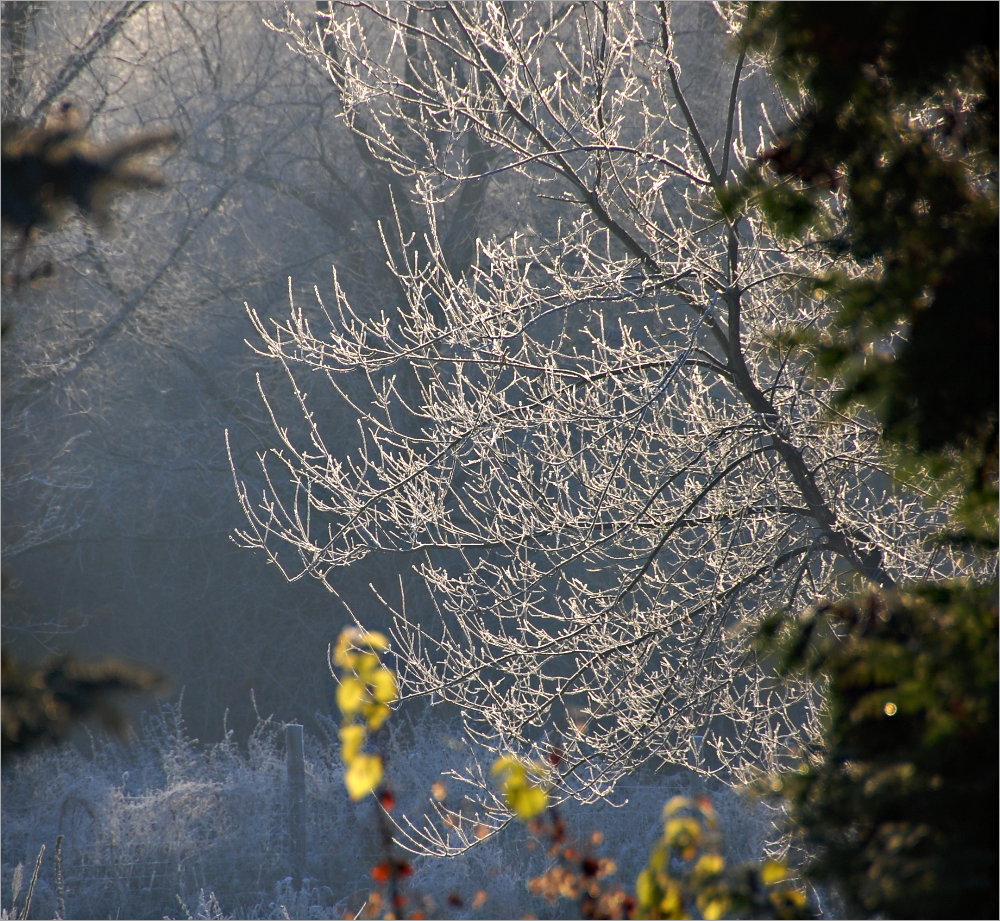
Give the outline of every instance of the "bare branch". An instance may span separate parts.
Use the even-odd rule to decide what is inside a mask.
[[[542,5],[336,3],[319,42],[299,33],[298,48],[330,73],[364,147],[420,213],[420,231],[399,220],[385,260],[403,300],[376,310],[349,297],[335,271],[331,290],[273,323],[252,310],[257,351],[283,370],[301,413],[293,424],[273,411],[274,447],[260,456],[265,489],[259,498],[237,485],[248,525],[241,538],[296,578],[309,573],[336,592],[339,568],[375,554],[419,575],[425,591],[396,608],[394,635],[405,693],[455,705],[470,737],[489,750],[542,754],[550,744],[566,752],[554,779],[557,797],[605,797],[620,777],[650,758],[734,780],[813,737],[817,716],[807,688],[776,683],[746,647],[746,632],[772,607],[806,603],[854,578],[887,584],[961,565],[920,545],[936,514],[883,476],[870,419],[828,412],[832,394],[773,334],[783,328],[823,322],[824,310],[795,284],[817,265],[810,251],[787,252],[749,215],[730,223],[716,210],[715,196],[755,129],[754,60],[727,58],[728,33],[680,45],[669,20],[700,15],[698,5],[568,4],[551,20]],[[680,85],[685,56],[716,60],[729,100],[715,137],[696,117],[698,85]],[[470,828],[440,811],[401,830],[410,847],[446,855],[471,846]],[[475,211],[475,252],[454,265],[450,251],[468,207]],[[498,829],[509,817],[474,771],[487,826]],[[354,438],[327,435],[331,404],[358,420]]]

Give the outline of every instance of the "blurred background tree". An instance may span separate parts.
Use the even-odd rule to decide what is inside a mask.
[[[964,4],[947,16],[933,4],[877,3],[858,5],[773,3],[754,5],[744,38],[748,48],[770,55],[775,72],[801,101],[799,111],[726,202],[731,208],[749,197],[763,207],[773,226],[805,245],[852,257],[864,270],[853,275],[838,271],[808,278],[807,288],[826,293],[837,307],[834,325],[826,337],[799,335],[798,342],[816,347],[818,368],[847,382],[838,404],[863,401],[877,409],[900,476],[922,466],[962,495],[952,526],[937,541],[992,556],[997,546],[997,7],[989,4]],[[997,589],[994,579],[929,581],[774,616],[760,634],[787,674],[808,674],[828,691],[824,747],[808,754],[797,771],[772,775],[763,786],[787,804],[813,856],[807,867],[815,880],[836,885],[851,917],[991,917],[997,913]]]

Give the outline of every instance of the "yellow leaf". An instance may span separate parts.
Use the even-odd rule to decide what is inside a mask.
[[[683,817],[668,820],[665,826],[664,836],[669,847],[681,853],[686,858],[693,855],[700,843],[702,831],[699,823],[691,818]]]
[[[509,779],[518,778],[523,780],[526,774],[526,769],[523,763],[514,755],[505,755],[497,759],[493,764],[490,772],[492,776],[505,775]]]
[[[384,634],[374,631],[365,631],[352,627],[343,630],[339,636],[334,651],[334,663],[343,668],[355,670],[356,653],[351,649],[367,649],[371,651],[384,650],[388,648],[388,641]]]
[[[368,652],[355,653],[354,664],[354,670],[358,676],[367,683],[370,683],[371,676],[376,670],[380,668],[380,662],[378,658],[374,653]]]
[[[361,633],[360,637],[356,645],[364,645],[373,650],[386,650],[389,645],[388,640],[384,634],[376,631],[366,631]]]
[[[350,649],[359,632],[354,628],[349,628],[342,631],[339,636],[335,647],[333,657],[334,663],[342,668],[353,670],[353,654]]]
[[[646,914],[648,909],[659,903],[661,896],[661,891],[657,885],[654,875],[649,869],[645,869],[637,876],[635,888],[636,899],[643,914]]]
[[[680,887],[672,880],[668,879],[666,883],[660,903],[660,917],[666,919],[678,919],[686,917],[683,911],[683,896]]]
[[[367,694],[366,685],[356,677],[346,677],[341,682],[337,690],[336,696],[338,705],[345,716],[349,717],[358,713],[365,701]]]
[[[667,870],[669,862],[669,852],[662,842],[658,842],[649,856],[648,866],[650,870],[659,874],[665,874]]]
[[[692,871],[696,877],[713,876],[722,872],[725,866],[725,859],[720,854],[705,854],[699,858]]]
[[[760,870],[760,878],[765,885],[771,885],[785,880],[788,876],[788,870],[784,863],[780,861],[770,859],[765,861]]]
[[[378,788],[383,776],[382,759],[377,755],[361,753],[355,756],[345,773],[345,784],[350,797],[354,800],[360,800]]]
[[[692,808],[692,803],[689,798],[681,796],[675,796],[666,803],[663,812],[664,818],[668,818],[677,812],[686,808]]]
[[[365,729],[361,726],[356,724],[342,727],[339,732],[339,735],[342,747],[342,757],[345,764],[350,764],[360,751],[365,741],[366,735]]]
[[[799,913],[807,907],[808,901],[806,896],[802,891],[790,888],[772,890],[769,897],[772,904],[782,912],[784,917],[790,912]]]
[[[522,821],[526,821],[540,814],[548,805],[549,797],[546,791],[536,786],[516,784],[508,784],[505,793],[508,805]]]
[[[723,896],[714,896],[703,900],[699,899],[699,909],[705,921],[717,921],[725,916],[729,906],[729,900]]]
[[[372,696],[377,703],[388,704],[394,702],[398,696],[398,689],[395,675],[389,668],[379,667],[368,676],[367,680],[372,689]]]
[[[363,708],[363,715],[370,730],[375,731],[379,729],[385,722],[391,714],[390,708],[384,704],[378,703],[371,703]]]

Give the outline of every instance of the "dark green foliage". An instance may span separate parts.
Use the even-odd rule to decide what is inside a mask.
[[[66,657],[55,658],[38,666],[25,666],[4,649],[2,661],[2,750],[4,755],[22,752],[41,743],[60,741],[84,720],[95,718],[111,729],[121,731],[126,724],[117,703],[122,695],[159,690],[165,685],[162,676],[144,669],[112,661],[85,663]]]
[[[998,905],[996,835],[998,774],[997,637],[997,585],[951,584],[923,585],[907,593],[872,594],[860,600],[825,605],[797,617],[785,615],[771,619],[765,631],[786,672],[802,671],[829,682],[825,748],[797,771],[770,777],[768,793],[785,799],[809,847],[817,854],[806,870],[815,881],[838,884],[852,917],[953,918],[995,917]]]
[[[841,402],[860,398],[879,409],[889,438],[929,452],[971,443],[996,447],[997,313],[997,8],[995,4],[866,3],[862,5],[770,3],[753,5],[746,36],[750,46],[771,51],[777,73],[791,91],[802,93],[803,112],[759,159],[759,167],[727,203],[733,205],[752,194],[778,230],[792,236],[831,228],[828,211],[834,189],[841,191],[845,222],[824,242],[832,254],[872,263],[872,271],[860,278],[834,272],[815,282],[838,299],[835,329],[819,350],[819,367],[842,372],[848,384]],[[909,327],[908,341],[900,351],[872,347],[903,324]]]
[[[43,126],[34,127],[12,120],[3,124],[2,165],[2,215],[4,223],[27,234],[36,227],[50,227],[58,223],[72,205],[100,225],[110,220],[109,203],[116,193],[132,189],[160,188],[164,181],[158,173],[137,163],[138,158],[178,141],[177,133],[169,129],[153,129],[104,145],[96,145],[87,138],[81,115],[72,103],[64,102]]]
[[[938,484],[938,493],[960,498],[953,528],[936,539],[964,545],[984,557],[997,548],[997,248],[997,8],[995,4],[826,3],[754,4],[746,35],[748,46],[772,53],[777,75],[802,98],[802,113],[761,157],[739,188],[728,192],[722,205],[735,210],[749,197],[759,204],[775,229],[851,265],[806,282],[836,304],[831,325],[821,337],[792,332],[791,340],[815,349],[819,371],[840,375],[846,384],[839,404],[863,401],[877,410],[901,481]],[[821,605],[799,616],[784,612],[766,623],[759,637],[785,673],[804,673],[826,687],[827,721],[823,745],[796,770],[767,778],[763,788],[785,802],[814,857],[806,869],[816,881],[834,885],[853,917],[959,918],[995,917],[998,909],[996,816],[998,779],[997,584],[956,580]]]

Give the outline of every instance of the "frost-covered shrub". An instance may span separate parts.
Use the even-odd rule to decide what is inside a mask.
[[[89,753],[70,747],[47,750],[7,766],[3,778],[3,866],[5,897],[18,862],[30,866],[43,843],[51,856],[57,836],[63,835],[60,894],[55,892],[55,869],[50,856],[39,878],[34,911],[54,917],[57,895],[64,899],[68,917],[159,917],[185,914],[185,906],[224,905],[227,913],[250,917],[250,910],[275,898],[275,883],[289,875],[285,816],[287,793],[281,725],[263,720],[243,748],[228,735],[222,742],[203,746],[188,738],[177,708],[167,708],[128,744],[94,738]],[[344,814],[347,806],[337,766],[324,759],[325,749],[315,745],[308,763],[309,815]]]
[[[176,705],[147,721],[129,743],[92,737],[88,746],[50,748],[4,766],[2,807],[3,909],[12,908],[12,882],[20,864],[20,906],[41,845],[47,846],[32,903],[32,917],[57,917],[64,904],[66,918],[350,918],[363,905],[372,887],[371,869],[381,860],[374,799],[351,803],[344,786],[336,719],[317,716],[306,734],[307,860],[303,885],[296,887],[289,859],[287,819],[288,788],[282,724],[265,719],[242,745],[229,733],[219,742],[204,745],[189,737]],[[527,881],[545,871],[551,859],[525,829],[517,824],[454,859],[413,858],[413,876],[404,881],[412,910],[443,918],[558,917],[574,909],[567,903],[550,906],[529,894]],[[449,803],[462,804],[462,785],[442,774],[463,769],[471,753],[437,712],[409,706],[395,712],[383,730],[386,773],[398,802],[396,813],[419,816],[437,790],[446,789]],[[570,832],[584,839],[597,828],[604,834],[603,853],[615,859],[623,885],[631,886],[658,834],[656,819],[669,796],[701,793],[704,783],[690,774],[637,773],[619,792],[620,807],[563,805]],[[736,861],[760,855],[768,825],[738,794],[712,791]],[[63,836],[59,885],[53,856],[58,836]]]

